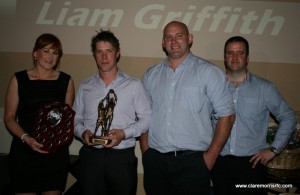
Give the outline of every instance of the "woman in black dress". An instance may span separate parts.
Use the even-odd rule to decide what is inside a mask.
[[[7,127],[13,136],[9,157],[10,157],[10,170],[12,187],[15,194],[26,194],[61,195],[65,187],[68,173],[69,154],[68,145],[65,145],[56,152],[48,152],[42,149],[43,145],[34,138],[32,132],[34,121],[38,108],[45,103],[54,102],[64,102],[72,106],[74,98],[74,84],[71,76],[61,71],[57,70],[60,60],[63,54],[61,44],[58,38],[51,34],[42,34],[37,39],[32,54],[34,65],[33,69],[16,72],[12,77],[8,86],[5,103],[5,114],[4,119]]]

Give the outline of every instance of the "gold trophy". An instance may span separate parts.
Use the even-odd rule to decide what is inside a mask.
[[[101,138],[104,136],[108,136],[108,132],[109,132],[113,117],[114,108],[117,103],[117,97],[113,89],[110,89],[108,93],[105,98],[100,101],[98,107],[98,118],[96,122],[96,125],[93,136],[90,138],[90,142],[94,145],[104,145],[108,144],[112,141],[111,140]],[[99,127],[101,127],[101,135],[99,136],[96,135],[98,131]]]

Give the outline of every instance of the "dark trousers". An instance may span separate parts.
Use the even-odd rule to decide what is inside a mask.
[[[266,186],[262,186],[258,187],[256,184],[267,184],[267,167],[261,164],[257,164],[255,168],[252,168],[252,163],[249,162],[252,157],[246,157],[224,156],[225,157],[219,156],[211,172],[214,192],[214,195],[232,195],[236,194],[251,195],[267,195],[267,190]],[[235,185],[240,184],[246,185],[242,188],[239,188]]]
[[[137,187],[137,159],[134,152],[134,148],[122,149],[121,150],[115,149],[96,149],[92,147],[84,146],[80,149],[79,156],[79,179],[80,187],[82,195],[135,195]]]
[[[149,148],[143,155],[144,177],[144,187],[147,195],[191,195],[200,194],[202,195],[209,194],[210,184],[210,173],[204,161],[203,156],[203,152],[188,151],[175,154],[176,153],[172,153],[164,154],[159,152],[153,149]]]

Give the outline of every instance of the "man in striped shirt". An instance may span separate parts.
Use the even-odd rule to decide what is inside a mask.
[[[247,194],[252,195],[267,194],[267,188],[247,188],[241,189],[235,188],[235,184],[265,184],[267,177],[267,163],[282,151],[288,142],[297,122],[293,111],[278,91],[274,84],[249,72],[247,67],[249,60],[249,45],[247,40],[242,37],[236,36],[226,40],[224,51],[224,56],[226,71],[228,82],[228,90],[232,93],[236,111],[236,118],[229,137],[225,145],[218,158],[212,171],[212,177],[215,195],[222,194],[222,195],[239,193],[245,195]],[[274,141],[270,145],[266,142],[266,138],[270,114],[272,114],[279,123],[278,130]]]

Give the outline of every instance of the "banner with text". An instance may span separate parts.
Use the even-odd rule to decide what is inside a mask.
[[[194,35],[194,42],[192,48],[192,52],[204,58],[214,60],[222,60],[224,43],[229,37],[237,35],[245,37],[250,43],[251,61],[287,63],[300,63],[300,56],[297,48],[300,44],[300,24],[298,20],[300,16],[300,3],[291,2],[251,1],[245,1],[229,0],[225,1],[211,0],[155,0],[128,0],[124,1],[114,0],[107,1],[101,0],[2,0],[0,4],[0,11],[1,39],[0,52],[31,52],[35,40],[41,33],[52,33],[58,36],[62,42],[64,53],[69,54],[90,54],[90,41],[92,36],[101,29],[109,29],[116,34],[121,43],[121,51],[123,56],[144,57],[165,57],[161,45],[163,28],[169,21],[176,20],[181,21],[188,25],[190,33]]]

